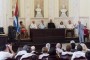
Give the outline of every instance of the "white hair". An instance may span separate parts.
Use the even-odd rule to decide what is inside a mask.
[[[31,51],[35,51],[35,46],[31,46]]]

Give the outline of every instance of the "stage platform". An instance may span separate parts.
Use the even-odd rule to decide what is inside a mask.
[[[30,39],[26,39],[20,40],[22,39],[15,40],[11,39],[11,40],[7,38],[9,37],[6,36],[0,36],[0,44],[1,42],[0,46],[2,46],[2,44],[8,43],[12,43],[13,45],[13,50],[16,52],[18,48],[19,47],[23,47],[21,46],[27,45],[32,46],[32,45],[36,46],[36,49],[37,47],[39,52],[43,46],[45,46],[46,43],[50,43],[52,45],[50,46],[55,46],[57,44],[55,43],[60,43],[65,44],[70,43],[71,40],[74,40],[77,44],[79,42],[78,37],[71,38],[69,37],[63,38],[59,40],[58,39],[46,40],[39,40],[33,41]],[[89,49],[90,47],[90,42],[86,42],[85,44],[86,44]]]

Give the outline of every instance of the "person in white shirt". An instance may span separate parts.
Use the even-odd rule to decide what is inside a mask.
[[[60,54],[64,51],[60,48],[62,48],[61,44],[59,43],[57,43],[56,46],[56,52],[59,57],[60,57]]]
[[[48,51],[49,50],[45,47],[42,48],[42,53],[43,54],[39,55],[39,59],[42,59],[44,57],[48,57],[49,56]]]
[[[64,26],[62,21],[61,21],[59,26],[57,27],[60,28],[65,28],[65,24]]]
[[[45,46],[48,50],[49,51],[51,46],[50,43],[46,43],[46,46]]]
[[[16,59],[17,57],[18,56],[23,55],[27,53],[28,47],[27,45],[24,45],[22,50],[17,53],[15,57]]]
[[[81,45],[79,43],[77,46],[77,51],[73,53],[72,58],[71,56],[71,60],[72,60],[76,59],[74,58],[85,57],[85,53],[82,51],[83,49]]]
[[[70,31],[72,37],[74,37],[74,25],[72,24],[70,20],[69,20],[67,25],[66,26],[66,38],[67,36],[67,35]]]
[[[29,57],[33,55],[37,55],[32,52],[32,49],[35,50],[35,47],[33,46],[29,49],[30,51],[29,51],[20,58],[20,60],[24,59],[25,58]],[[31,50],[30,50],[30,49],[31,49]]]
[[[36,50],[35,46],[31,46],[31,53],[33,54],[37,54],[39,52],[36,52]]]
[[[31,25],[30,26],[31,29],[37,29],[37,25],[36,25],[35,21],[32,21]]]
[[[41,22],[38,27],[40,29],[45,29],[46,28],[43,20],[41,20]]]
[[[71,52],[71,45],[67,45],[66,47],[66,51],[64,53],[63,51],[61,55],[63,56],[64,55],[68,55],[66,54],[70,55],[74,54]]]
[[[5,60],[9,58],[12,58],[15,54],[13,50],[12,49],[12,45],[8,44],[9,45],[5,45],[1,46],[0,56],[0,60]]]

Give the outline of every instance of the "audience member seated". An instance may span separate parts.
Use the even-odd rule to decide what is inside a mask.
[[[42,53],[43,54],[39,55],[39,60],[42,60],[47,59],[48,55],[49,57],[48,50],[46,47],[43,47],[42,49]]]
[[[73,53],[71,60],[74,60],[74,58],[85,57],[85,53],[82,51],[83,49],[81,45],[79,43],[77,46],[77,51]]]
[[[20,38],[27,38],[28,37],[28,33],[25,27],[26,26],[24,26],[22,21],[20,21]]]
[[[71,42],[70,40],[71,48],[71,52],[75,52],[76,51],[75,47],[76,47],[75,41],[73,39]]]
[[[59,43],[57,43],[56,46],[56,52],[59,57],[60,57],[61,53],[63,52],[62,45]]]
[[[38,27],[40,29],[45,29],[46,27],[43,20],[41,20],[41,22]]]
[[[51,46],[50,43],[47,43],[45,47],[48,49],[49,52]]]
[[[37,54],[39,53],[35,51],[35,46],[31,46],[31,53],[33,54]]]
[[[58,28],[65,28],[65,26],[61,20],[59,27],[58,25]]]
[[[24,45],[22,50],[20,52],[19,50],[15,57],[16,59],[20,59],[22,55],[26,54],[28,50],[29,50],[27,45]]]
[[[30,28],[33,29],[37,29],[37,25],[36,25],[35,21],[32,21],[31,25],[30,23]]]
[[[84,41],[86,37],[88,41],[89,39],[89,31],[85,25],[84,28]]]
[[[71,45],[67,45],[66,47],[66,51],[64,53],[63,51],[61,55],[63,56],[66,55],[72,55],[73,53],[71,51]]]
[[[29,51],[20,58],[20,60],[22,60],[30,57],[31,58],[37,55],[33,53],[30,49],[30,48],[29,46]],[[36,58],[37,58],[37,57],[36,56]]]
[[[50,51],[49,49],[49,53],[48,60],[59,60],[59,58],[57,54],[56,53],[56,49],[54,47],[51,47]]]
[[[81,45],[83,50],[81,51],[85,52],[90,51],[90,49],[88,49],[86,45],[83,43],[79,44]]]
[[[51,18],[50,21],[48,24],[48,28],[56,28],[54,23],[53,22]]]
[[[13,50],[12,49],[12,45],[10,44],[7,45],[3,44],[0,48],[1,48],[0,53],[0,60],[6,60],[6,59],[14,57],[15,54]]]
[[[69,19],[67,26],[66,24],[66,38],[68,35],[68,33],[71,33],[71,37],[74,37],[74,26]]]
[[[87,51],[85,55],[87,59],[88,60],[90,60],[90,51]]]

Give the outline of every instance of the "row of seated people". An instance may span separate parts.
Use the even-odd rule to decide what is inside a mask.
[[[18,50],[15,54],[14,51],[12,49],[12,45],[10,44],[5,45],[1,46],[0,51],[1,49],[0,54],[0,60],[79,60],[77,59],[81,60],[80,59],[86,60],[90,60],[90,49],[88,49],[84,43],[83,43],[76,45],[74,41],[71,41],[70,44],[67,45],[65,50],[64,48],[63,50],[62,44],[58,43],[57,42],[56,47],[52,46],[54,47],[49,47],[51,46],[50,43],[47,43],[46,46],[43,47],[41,52],[40,53],[36,51],[36,50],[35,46],[31,46],[31,47],[27,45],[25,45],[22,49]],[[10,59],[11,58],[13,59]]]
[[[75,28],[75,26],[76,25],[72,24],[73,23],[69,20],[67,25],[65,26],[61,20],[60,25],[58,25],[58,28],[66,28],[66,38],[68,35],[68,33],[71,33],[71,37],[75,37],[75,30],[74,32]],[[30,28],[33,29],[39,29],[37,28],[41,29],[45,29],[46,27],[43,20],[42,19],[39,25],[36,25],[35,21],[32,21],[31,25],[30,23]],[[28,33],[22,21],[20,21],[21,32],[21,36],[22,38],[27,37],[28,37]],[[86,26],[85,26],[83,30],[84,30],[84,36],[88,38],[89,40],[89,31]],[[47,28],[56,28],[55,24],[52,22],[52,21],[51,19],[47,26]]]

